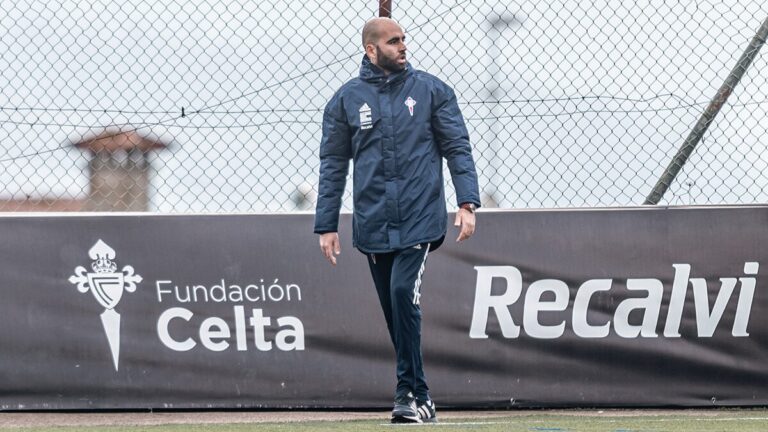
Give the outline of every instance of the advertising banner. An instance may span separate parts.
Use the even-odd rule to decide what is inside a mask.
[[[342,250],[337,267],[331,266],[320,253],[310,214],[258,215],[7,215],[0,220],[0,410],[79,409],[361,408],[390,407],[395,385],[395,357],[364,256],[351,247],[351,216],[343,215],[341,224]],[[480,212],[475,237],[457,245],[453,229],[440,249],[429,255],[421,289],[423,353],[427,378],[438,407],[717,406],[768,405],[768,284],[763,276],[768,240],[768,206],[727,207],[516,211]]]

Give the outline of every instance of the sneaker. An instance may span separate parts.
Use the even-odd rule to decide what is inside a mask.
[[[434,402],[430,399],[425,401],[417,400],[417,409],[419,416],[422,422],[427,423],[436,423],[437,421],[436,412]]]
[[[391,423],[422,423],[417,407],[416,399],[413,397],[412,393],[409,393],[404,396],[396,397],[392,414]]]

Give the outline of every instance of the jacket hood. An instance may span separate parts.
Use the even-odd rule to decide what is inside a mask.
[[[373,64],[367,55],[364,55],[362,61],[359,75],[360,79],[369,82],[374,83],[386,81],[387,76],[381,68]],[[411,64],[408,61],[404,70],[392,73],[389,74],[390,82],[396,82],[403,79],[413,71]]]

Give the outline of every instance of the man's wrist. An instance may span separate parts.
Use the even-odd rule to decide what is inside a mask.
[[[463,203],[458,206],[462,209],[469,211],[470,213],[474,213],[475,212],[477,208],[475,204],[470,202],[466,202],[468,203]]]

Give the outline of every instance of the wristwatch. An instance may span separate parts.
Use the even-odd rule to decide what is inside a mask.
[[[476,205],[473,203],[462,203],[459,208],[469,211],[470,213],[474,213],[476,209]]]

